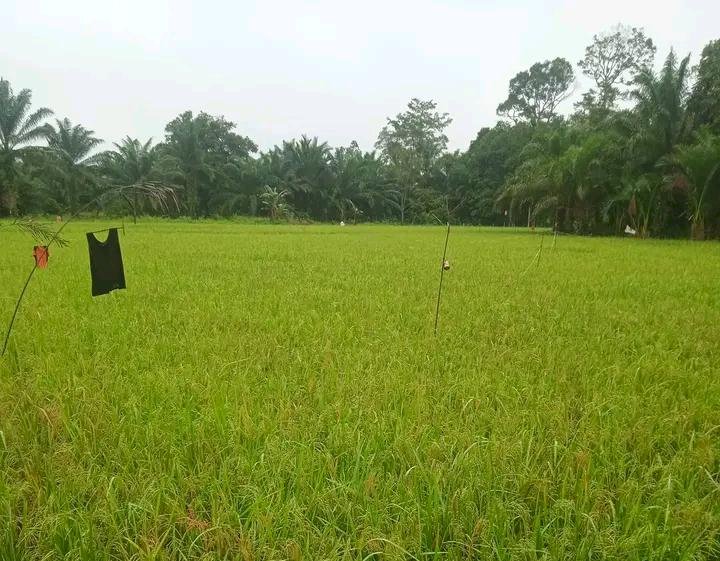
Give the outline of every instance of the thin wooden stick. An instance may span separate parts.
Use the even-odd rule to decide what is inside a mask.
[[[520,275],[523,276],[531,269],[533,265],[539,266],[543,248],[543,244],[545,235],[544,231],[540,236],[540,244],[538,250],[532,259],[528,266]]]
[[[46,245],[49,249],[51,245],[59,240],[59,236],[67,225],[93,204],[100,202],[103,198],[115,195],[124,195],[124,191],[131,188],[138,189],[138,185],[118,187],[105,192],[89,202],[71,215],[53,235]],[[22,301],[28,286],[34,274],[38,267],[36,262],[28,276],[16,303],[5,337],[2,350],[0,357],[5,355],[14,324]],[[142,184],[148,188],[151,192],[154,184]],[[160,188],[156,188],[156,191],[166,195],[167,190],[166,188],[161,192]]]
[[[434,333],[436,336],[437,332],[441,297],[442,286],[445,268],[446,254],[448,245],[450,230],[450,223],[448,220],[447,227],[446,238],[444,247],[443,256],[441,263],[440,272],[440,278],[438,294],[437,299],[435,319],[434,329]]]
[[[536,265],[538,265],[539,267],[541,256],[542,256],[543,244],[545,235],[544,231],[541,235],[541,240],[539,249],[537,255],[537,260]]]
[[[15,306],[6,334],[4,341],[2,353],[0,353],[0,356],[4,356],[7,349],[12,329],[14,323],[21,303],[24,295],[31,280],[37,268],[37,262],[36,262],[26,280]]]
[[[4,356],[7,350],[11,333],[22,301],[29,284],[38,266],[37,262],[36,262],[30,272],[19,296],[17,301],[10,321],[8,327],[4,341],[2,352],[0,356]],[[89,205],[84,207],[74,215],[59,228],[48,242],[46,246],[48,248],[59,239],[59,236],[66,225]]]

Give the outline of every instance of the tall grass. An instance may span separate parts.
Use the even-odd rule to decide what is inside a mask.
[[[66,559],[291,559],[720,559],[720,290],[720,255],[715,244],[562,237],[527,274],[523,274],[538,250],[538,236],[518,231],[453,228],[438,335],[432,333],[443,227],[279,226],[157,221],[137,224],[122,239],[128,290],[90,298],[88,257],[83,233],[98,224],[75,224],[65,230],[72,245],[52,252],[49,269],[37,273],[22,307],[8,355],[0,361],[0,560]],[[4,231],[0,240],[0,317],[3,327],[32,258],[32,241],[21,233]]]

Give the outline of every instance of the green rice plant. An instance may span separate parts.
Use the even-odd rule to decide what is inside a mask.
[[[275,559],[421,560],[434,559],[711,559],[720,557],[720,385],[718,376],[720,307],[717,285],[720,269],[716,245],[668,241],[565,237],[524,275],[538,250],[538,236],[520,230],[453,227],[443,287],[442,328],[433,334],[441,227],[290,225],[148,219],[128,228],[121,238],[128,289],[92,299],[84,232],[100,228],[97,222],[70,224],[63,233],[70,244],[52,252],[48,269],[38,271],[28,289],[6,356],[0,362],[0,559],[248,560]],[[32,258],[32,239],[13,229],[3,229],[0,251],[0,320],[8,319]]]

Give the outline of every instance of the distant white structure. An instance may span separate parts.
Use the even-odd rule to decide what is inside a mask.
[[[636,230],[627,225],[624,231],[626,234],[634,236],[637,234]]]
[[[340,221],[340,226],[345,226],[345,222],[344,221]]]

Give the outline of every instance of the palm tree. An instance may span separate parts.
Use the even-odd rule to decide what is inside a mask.
[[[680,146],[675,154],[674,159],[687,185],[693,239],[701,240],[705,238],[705,226],[707,214],[718,210],[718,194],[720,190],[720,137],[714,136],[708,130],[704,129],[698,134],[698,141],[691,145]]]
[[[218,181],[208,198],[208,208],[221,215],[226,216],[236,213],[257,215],[259,196],[262,191],[261,187],[268,184],[262,182],[262,161],[249,158],[244,160],[236,159],[223,166],[223,181]]]
[[[365,153],[362,157],[362,163],[359,171],[361,179],[360,189],[362,196],[355,202],[365,209],[367,214],[371,213],[378,218],[386,217],[386,213],[391,213],[396,207],[396,203],[399,193],[391,182],[386,169],[374,151]]]
[[[627,220],[626,224],[636,231],[642,239],[649,235],[652,222],[661,207],[660,192],[657,186],[662,183],[662,177],[657,173],[649,172],[636,177],[632,176],[624,178],[620,181],[620,186],[604,200],[602,211],[605,220],[610,220],[614,214],[616,231],[620,231],[623,223]]]
[[[359,205],[362,200],[368,200],[370,194],[366,192],[363,180],[363,166],[364,162],[362,153],[354,147],[348,148],[339,148],[334,151],[330,163],[334,179],[332,188],[329,194],[329,198],[333,207],[338,211],[340,220],[344,222],[349,212],[355,220],[361,213]]]
[[[636,88],[631,94],[637,102],[636,112],[639,118],[639,126],[634,135],[637,147],[655,164],[659,158],[671,153],[675,146],[687,139],[690,131],[690,123],[688,118],[687,103],[689,96],[688,82],[690,70],[689,64],[690,54],[679,62],[676,55],[671,49],[660,72],[656,74],[652,69],[644,68],[636,78]]]
[[[152,138],[143,144],[137,139],[133,139],[128,136],[119,143],[114,143],[115,149],[103,153],[103,169],[116,185],[129,185],[138,184],[151,179],[155,172],[154,167],[157,160],[157,154],[152,147]]]
[[[320,143],[316,137],[311,139],[303,134],[300,140],[287,141],[283,143],[282,153],[283,157],[283,178],[286,189],[290,191],[295,208],[305,210],[313,216],[319,218],[326,218],[329,188],[332,183],[332,172],[330,168],[331,151],[329,145],[325,142]]]
[[[508,207],[510,223],[514,223],[514,214],[527,212],[528,227],[532,224],[535,218],[545,211],[553,210],[557,223],[560,219],[560,229],[564,229],[565,222],[570,219],[576,196],[576,183],[572,163],[573,155],[571,151],[573,146],[568,144],[564,129],[559,129],[545,134],[541,134],[522,149],[521,156],[523,161],[506,181],[497,198],[497,206]]]
[[[587,232],[602,216],[603,205],[608,194],[619,181],[624,160],[622,139],[619,135],[604,131],[573,133],[571,129],[559,128],[528,143],[522,153],[523,161],[509,177],[498,198],[499,206],[516,212],[521,209],[527,213],[528,225],[533,224],[538,217],[544,216],[551,220],[556,228],[562,231],[570,229],[576,232]]]
[[[56,173],[59,184],[61,188],[64,202],[72,213],[76,211],[80,200],[80,186],[93,186],[96,182],[96,178],[91,167],[98,162],[99,157],[90,155],[98,145],[102,144],[103,140],[94,137],[94,131],[87,129],[80,125],[74,125],[66,118],[62,120],[56,120],[57,128],[49,126],[47,130],[47,137],[48,147],[57,160]]]
[[[159,146],[161,156],[157,166],[168,178],[173,177],[184,186],[186,207],[192,216],[197,218],[201,214],[206,214],[221,207],[234,206],[234,198],[238,203],[253,167],[250,163],[250,155],[258,149],[250,139],[234,133],[235,124],[226,120],[222,117],[214,117],[203,112],[195,115],[190,111],[186,111],[168,124],[165,129],[166,135],[165,142]],[[251,181],[253,190],[257,192],[257,186]]]
[[[159,173],[157,169],[158,153],[152,146],[152,138],[143,143],[128,136],[119,143],[114,143],[115,150],[107,151],[100,155],[100,166],[103,174],[110,183],[115,186],[140,186],[159,178]],[[134,222],[137,222],[137,214],[139,206],[139,195],[138,188],[134,188],[132,192],[132,201],[127,199],[133,211]]]
[[[201,211],[201,193],[202,187],[212,182],[215,174],[215,168],[208,163],[207,151],[203,149],[201,138],[202,134],[203,124],[199,118],[194,118],[191,112],[186,112],[173,121],[173,127],[172,140],[165,143],[164,150],[167,156],[162,166],[166,173],[176,173],[185,185],[185,204],[192,217],[197,218]]]
[[[689,95],[688,81],[690,72],[689,55],[680,61],[671,49],[661,70],[657,73],[647,67],[636,76],[636,87],[632,94],[637,103],[635,110],[624,123],[629,134],[629,164],[625,174],[631,190],[639,203],[644,199],[646,212],[640,226],[642,235],[649,235],[652,229],[666,229],[668,223],[681,223],[683,219],[673,201],[678,193],[678,183],[666,181],[674,172],[672,156],[677,146],[689,140],[691,129],[691,122],[687,108]]]
[[[15,181],[17,172],[16,167],[17,162],[22,155],[24,148],[45,136],[47,129],[43,121],[53,113],[49,108],[40,108],[31,112],[31,101],[32,95],[30,89],[24,89],[15,95],[8,81],[0,78],[0,210],[4,207],[13,212],[16,207]]]

